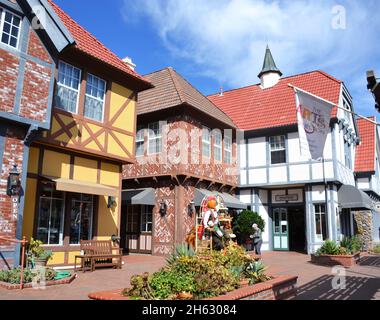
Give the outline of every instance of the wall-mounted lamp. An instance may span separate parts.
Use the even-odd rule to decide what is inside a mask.
[[[191,201],[188,206],[188,215],[189,217],[193,217],[194,213],[195,215],[196,210],[194,201]]]
[[[120,242],[121,238],[120,237],[116,235],[112,235],[111,238],[112,241],[115,242]]]
[[[167,212],[167,205],[165,201],[163,199],[160,204],[160,208],[159,211],[161,216],[165,216]]]
[[[111,196],[108,197],[108,202],[107,207],[110,208],[114,206],[115,204],[116,206],[116,202],[115,197]]]
[[[20,182],[19,178],[20,174],[17,169],[17,165],[14,165],[14,167],[10,172],[8,177],[7,186],[7,195],[10,196],[14,196],[19,194],[19,186]]]

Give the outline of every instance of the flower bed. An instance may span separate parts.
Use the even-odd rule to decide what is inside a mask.
[[[297,296],[297,288],[296,286],[298,277],[292,276],[279,276],[267,281],[268,282],[261,283],[251,286],[246,286],[217,297],[204,299],[209,301],[218,300],[284,300]],[[123,295],[123,289],[119,289],[117,290],[100,292],[88,294],[88,297],[93,300],[101,300],[105,301],[120,300],[135,300],[130,297]]]
[[[184,246],[176,248],[176,252],[167,261],[167,265],[159,271],[153,274],[145,273],[141,275],[132,276],[129,288],[106,293],[100,293],[91,294],[89,298],[98,299],[149,300],[195,300],[212,299],[222,296],[232,299],[242,297],[239,292],[230,296],[230,293],[239,290],[247,292],[246,296],[258,295],[261,291],[269,290],[267,294],[262,296],[275,298],[274,287],[285,280],[272,277],[265,274],[266,267],[261,262],[256,260],[241,247],[232,242],[221,252],[216,251],[206,254],[198,255]],[[290,291],[294,290],[295,283]],[[290,281],[295,281],[293,276]]]
[[[360,260],[361,253],[358,253],[354,255],[329,255],[325,254],[317,255],[311,255],[311,262],[319,265],[332,266],[340,265],[349,268],[357,264]]]
[[[0,271],[0,287],[9,290],[13,290],[20,289],[20,282],[21,272],[19,268],[5,271]],[[57,273],[53,270],[48,268],[45,272],[45,281],[44,286],[52,286],[57,285],[68,284],[72,282],[76,278],[76,274],[71,274],[70,276],[63,279],[55,280],[57,277]],[[37,286],[42,286],[40,274],[37,270],[25,269],[24,272],[24,281],[23,288],[30,288],[34,287],[33,281],[38,282]]]

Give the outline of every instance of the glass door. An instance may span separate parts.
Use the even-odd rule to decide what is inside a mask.
[[[274,246],[274,250],[277,251],[288,251],[289,249],[289,233],[288,216],[288,212],[286,208],[277,208],[273,209],[273,228]]]

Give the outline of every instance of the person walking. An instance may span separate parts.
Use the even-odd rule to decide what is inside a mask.
[[[253,240],[253,245],[256,255],[260,255],[261,257],[261,247],[263,242],[262,239],[262,232],[260,228],[259,228],[257,224],[253,224],[252,227],[254,232],[251,236],[251,237]]]

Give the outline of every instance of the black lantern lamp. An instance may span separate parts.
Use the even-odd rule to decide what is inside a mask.
[[[108,197],[108,202],[107,207],[110,208],[111,208],[116,205],[116,202],[115,197],[111,196]]]
[[[167,205],[165,201],[163,199],[160,204],[160,208],[159,211],[161,216],[165,216],[167,212]]]
[[[19,178],[20,174],[17,169],[17,165],[14,165],[14,167],[10,172],[8,177],[7,188],[7,195],[10,196],[14,196],[18,194],[18,191],[20,182]]]
[[[191,201],[188,206],[188,215],[189,217],[193,217],[193,216],[196,211],[195,205],[194,201]]]

